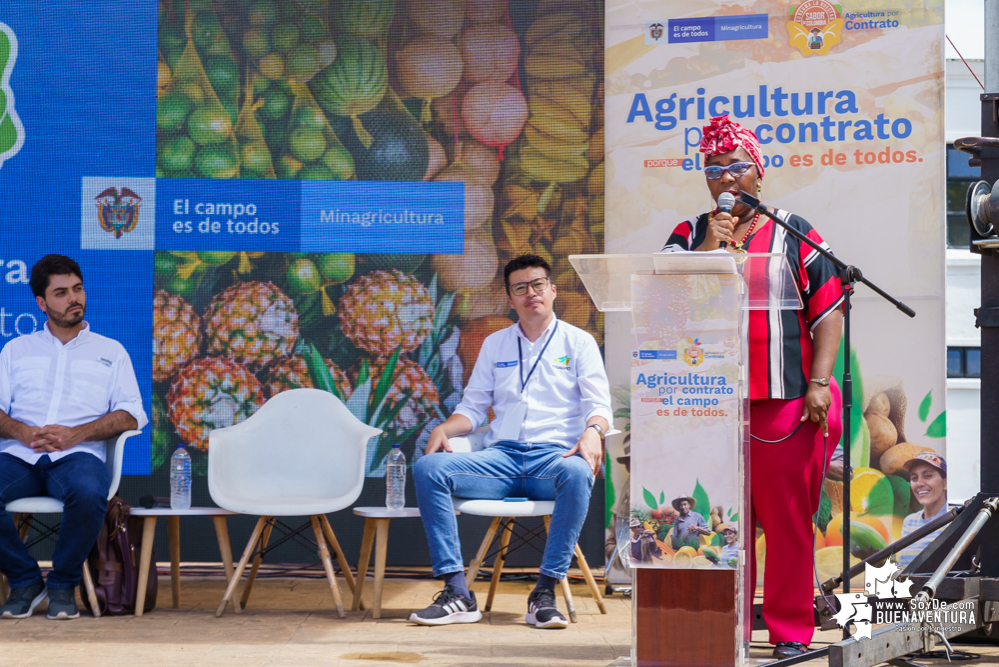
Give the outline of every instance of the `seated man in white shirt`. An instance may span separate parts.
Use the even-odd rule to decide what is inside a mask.
[[[446,421],[431,432],[424,456],[414,466],[414,479],[421,516],[428,536],[434,575],[443,578],[446,586],[429,607],[412,613],[409,620],[426,625],[477,622],[481,617],[474,595],[467,587],[451,496],[499,500],[512,496],[556,501],[537,585],[528,600],[527,623],[540,628],[565,628],[568,622],[557,609],[553,588],[565,577],[586,515],[595,474],[602,459],[602,439],[612,419],[608,382],[598,345],[590,334],[555,317],[553,310],[557,287],[550,281],[551,266],[539,256],[527,255],[512,259],[503,270],[509,303],[519,316],[519,323],[491,335],[484,342],[460,404]],[[489,406],[495,411],[483,452],[452,453],[447,438],[468,434],[485,420]]]
[[[130,358],[121,344],[92,332],[84,318],[86,299],[80,268],[74,260],[60,255],[46,255],[31,270],[30,285],[40,309],[47,315],[47,324],[38,332],[12,339],[0,351],[0,570],[7,576],[12,593],[0,610],[0,618],[26,618],[48,597],[48,619],[68,619],[79,617],[74,590],[82,578],[82,566],[96,541],[103,521],[111,479],[106,465],[104,440],[118,437],[124,431],[143,427],[147,421]],[[5,508],[11,501],[31,496],[51,496],[65,503],[61,527],[53,558],[53,568],[45,583],[37,563],[29,554]]]

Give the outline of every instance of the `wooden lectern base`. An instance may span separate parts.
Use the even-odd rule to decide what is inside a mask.
[[[635,667],[698,667],[731,666],[736,664],[736,638],[737,620],[735,571],[687,569],[653,569],[639,568],[634,571],[637,639]]]

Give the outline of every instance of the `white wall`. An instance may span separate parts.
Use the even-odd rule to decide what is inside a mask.
[[[950,502],[961,502],[977,493],[980,487],[980,379],[951,378],[947,382],[947,425],[948,495]],[[980,347],[980,331],[974,327],[973,309],[980,305],[980,257],[966,250],[948,249],[946,260],[946,337],[948,347]],[[946,139],[949,144],[958,138],[979,135],[981,107],[979,97],[982,90],[963,61],[948,59],[946,63]],[[947,4],[947,32],[965,58],[979,58],[967,62],[981,80],[984,76],[982,18],[982,1],[950,0]],[[956,52],[947,44],[947,58],[956,58]],[[978,11],[978,20],[972,15]]]
[[[979,96],[982,92],[982,88],[968,69],[969,64],[980,80],[984,81],[984,60],[967,60],[967,65],[960,60],[946,60],[945,107],[945,133],[947,142],[952,144],[955,139],[979,135],[981,130],[981,108]]]

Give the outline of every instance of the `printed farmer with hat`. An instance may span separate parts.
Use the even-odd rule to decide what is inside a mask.
[[[636,517],[630,518],[631,540],[630,546],[631,552],[631,559],[635,562],[651,562],[652,557],[662,557],[662,550],[656,543],[655,534],[650,530],[645,528],[641,520]]]
[[[678,497],[671,502],[673,508],[679,512],[680,516],[675,519],[670,536],[673,550],[676,550],[684,546],[690,546],[696,549],[700,546],[699,535],[710,535],[711,531],[704,518],[700,513],[692,511],[696,504],[695,498],[689,497]]]
[[[909,473],[910,487],[913,495],[922,507],[921,510],[907,516],[904,520],[902,530],[903,537],[909,534],[947,512],[946,492],[947,488],[947,465],[944,458],[933,452],[923,452],[906,462],[903,467]],[[942,527],[899,552],[897,564],[901,568],[905,567],[913,560],[943,531]]]

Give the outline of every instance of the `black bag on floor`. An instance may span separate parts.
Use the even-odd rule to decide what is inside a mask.
[[[143,519],[130,516],[130,506],[116,495],[109,502],[104,521],[96,544],[84,565],[89,568],[93,581],[101,615],[134,615],[138,589]],[[148,578],[143,613],[155,608],[158,584],[155,553],[150,559]],[[85,607],[91,612],[90,600],[82,582],[79,590]]]

